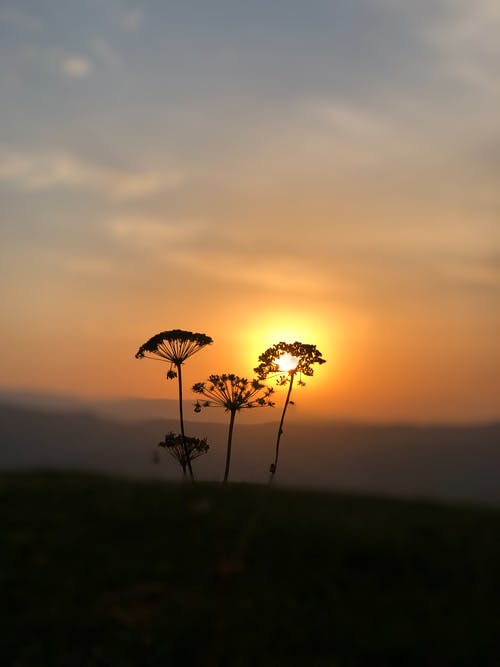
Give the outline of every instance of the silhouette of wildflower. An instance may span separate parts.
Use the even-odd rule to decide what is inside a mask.
[[[194,437],[186,436],[183,438],[182,434],[175,434],[173,431],[166,434],[164,441],[160,442],[158,446],[166,449],[171,456],[181,465],[184,474],[186,474],[186,469],[189,462],[208,452],[209,448],[206,437],[202,439]]]
[[[283,431],[283,424],[288,405],[292,402],[290,398],[295,378],[298,374],[298,386],[306,386],[301,376],[314,376],[313,364],[322,365],[326,360],[322,358],[322,354],[315,345],[305,344],[297,341],[293,343],[280,342],[272,346],[259,356],[260,363],[254,370],[260,380],[265,380],[275,376],[278,385],[283,386],[288,384],[289,386],[281,417],[276,440],[274,460],[270,467],[270,484],[277,470],[280,441]]]
[[[204,334],[176,329],[161,332],[153,336],[140,347],[135,356],[137,359],[148,358],[169,362],[170,367],[166,375],[167,379],[173,379],[178,378],[179,396],[179,411],[181,435],[188,469],[191,478],[193,481],[193,473],[185,433],[183,412],[182,389],[182,376],[181,367],[186,360],[204,347],[212,343],[212,338]]]
[[[230,465],[233,429],[236,413],[243,409],[251,409],[259,407],[273,407],[274,403],[269,398],[274,390],[256,379],[250,380],[231,374],[214,375],[209,376],[208,381],[196,383],[192,388],[193,392],[204,395],[205,400],[198,400],[195,405],[195,412],[200,412],[203,407],[223,407],[230,415],[224,481],[227,482]]]

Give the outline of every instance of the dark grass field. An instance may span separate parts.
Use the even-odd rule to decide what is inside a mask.
[[[286,490],[247,485],[178,484],[127,481],[81,474],[25,473],[0,475],[1,525],[2,665],[24,667],[214,665],[287,665],[369,667],[390,665],[424,667],[483,667],[500,665],[500,510]]]

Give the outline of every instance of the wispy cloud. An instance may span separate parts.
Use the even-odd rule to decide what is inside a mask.
[[[445,263],[442,269],[443,275],[461,287],[466,287],[480,289],[500,290],[500,256],[477,259],[466,259],[462,258],[458,261]]]
[[[174,220],[136,215],[115,217],[108,224],[109,231],[115,240],[141,249],[154,250],[156,255],[164,253],[166,248],[172,249],[190,242],[203,227],[201,222],[189,220]]]
[[[67,56],[62,60],[61,67],[64,74],[70,78],[83,78],[87,76],[92,72],[93,66],[91,62],[88,58],[81,56],[73,55],[71,56]]]
[[[301,296],[307,295],[313,299],[331,292],[334,286],[325,283],[323,272],[312,262],[303,262],[300,269],[295,261],[287,257],[279,258],[270,263],[267,258],[257,259],[248,256],[243,249],[237,252],[210,250],[208,253],[199,248],[172,249],[168,254],[169,262],[178,267],[183,275],[189,274],[193,279],[203,281],[205,284],[232,291],[242,288],[250,288],[254,290],[276,291]]]
[[[103,277],[112,275],[116,270],[116,264],[107,258],[83,257],[72,255],[62,257],[61,262],[61,268],[68,273],[88,277],[92,276]]]
[[[458,0],[452,2],[445,0],[443,4],[447,11],[444,20],[428,27],[427,35],[443,58],[443,65],[449,73],[467,83],[471,84],[487,93],[500,93],[500,76],[498,66],[500,54],[500,41],[498,37],[500,30],[500,4],[495,0],[477,0],[473,2]]]
[[[42,153],[38,154],[9,150],[0,148],[0,182],[8,183],[22,189],[31,191],[67,188],[93,190],[101,192],[116,200],[129,200],[146,198],[163,190],[178,187],[183,180],[183,174],[177,169],[158,171],[135,171],[113,168],[89,162],[67,153]]]
[[[341,164],[343,168],[352,167],[374,166],[378,169],[384,164],[393,159],[396,154],[400,156],[415,151],[416,147],[415,143],[401,125],[401,120],[394,114],[389,118],[372,109],[363,109],[349,102],[333,98],[306,100],[301,106],[305,112],[310,146],[330,154],[331,159]]]
[[[405,15],[415,37],[425,46],[431,48],[431,52],[426,52],[426,56],[433,58],[434,71],[437,75],[488,94],[500,92],[500,77],[498,67],[498,59],[500,55],[500,41],[498,37],[500,29],[500,5],[497,0],[424,0],[417,3],[403,3],[396,0],[378,0],[379,5],[393,13]]]
[[[149,266],[155,268],[168,266],[194,281],[199,281],[207,285],[218,286],[229,285],[228,289],[253,288],[260,290],[276,289],[283,293],[309,294],[317,296],[338,289],[339,285],[332,279],[325,283],[325,276],[329,276],[329,269],[324,262],[310,262],[303,258],[300,262],[284,253],[281,257],[261,252],[260,258],[255,256],[248,239],[237,234],[223,246],[220,242],[217,228],[208,220],[182,218],[178,219],[156,217],[139,214],[115,216],[106,223],[109,234],[119,247],[128,249],[126,256],[130,259],[131,254],[140,257],[147,255]]]

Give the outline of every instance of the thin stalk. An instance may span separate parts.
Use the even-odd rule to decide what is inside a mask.
[[[194,481],[194,478],[190,459],[186,443],[184,425],[183,410],[182,387],[182,379],[181,364],[176,364],[178,376],[179,396],[179,402],[180,424],[184,453],[185,457],[191,480]],[[185,473],[185,467],[184,469],[184,475]]]
[[[235,418],[236,412],[235,410],[231,410],[231,414],[228,435],[227,449],[225,470],[223,483],[227,483],[229,472],[231,455],[232,437]]]
[[[275,454],[275,458],[270,470],[270,474],[269,485],[273,481],[277,468],[278,463],[279,449],[281,436],[283,433],[283,425],[286,412],[290,401],[290,397],[293,385],[295,375],[295,371],[290,374],[290,383],[283,410],[279,426],[276,443]]]

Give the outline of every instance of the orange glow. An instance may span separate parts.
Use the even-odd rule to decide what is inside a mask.
[[[404,68],[388,68],[379,53],[368,67],[352,61],[349,37],[320,49],[329,22],[336,20],[336,3],[321,3],[307,14],[307,32],[301,29],[302,12],[281,12],[281,3],[266,3],[266,16],[250,3],[234,3],[229,31],[219,3],[205,3],[191,16],[178,15],[176,26],[186,39],[158,40],[156,32],[171,24],[168,3],[111,3],[100,34],[104,43],[116,39],[118,7],[130,4],[142,8],[121,37],[120,52],[123,63],[134,62],[134,76],[125,78],[135,104],[121,105],[123,68],[68,41],[56,57],[43,2],[30,2],[29,19],[46,27],[37,34],[37,48],[51,55],[38,72],[40,83],[29,91],[34,104],[22,106],[23,125],[6,124],[19,113],[19,88],[32,67],[27,27],[13,15],[8,20],[13,39],[1,48],[5,106],[0,125],[10,142],[0,142],[0,190],[9,207],[1,222],[8,227],[0,252],[4,277],[1,293],[0,399],[14,388],[91,397],[178,398],[178,384],[167,381],[168,364],[135,359],[139,346],[160,331],[178,329],[208,334],[215,342],[184,364],[181,375],[187,401],[192,386],[214,374],[232,373],[251,380],[263,352],[280,342],[315,345],[326,362],[294,385],[293,414],[350,420],[500,420],[500,261],[498,164],[490,146],[497,146],[497,51],[488,49],[494,1],[428,3],[430,11],[403,17],[398,2],[343,3],[340,19],[358,37],[382,38],[387,22],[398,31],[393,47],[413,44],[404,61],[419,77],[404,77]],[[271,382],[282,405],[292,372],[278,360]],[[69,95],[84,96],[92,114],[92,128],[85,113],[68,117]],[[272,66],[259,86],[261,59],[251,49],[256,40]],[[296,34],[308,58],[302,58],[300,76],[294,76]],[[345,81],[357,81],[354,88],[329,75],[336,62],[344,62]],[[427,102],[443,69],[447,72],[446,91]],[[390,84],[398,100],[384,109],[379,94]],[[76,30],[83,43],[93,43],[93,25],[85,23]],[[425,116],[413,127],[413,99],[425,107]],[[218,67],[221,52],[235,54],[234,68]],[[167,59],[187,65],[169,70],[169,86],[162,86]],[[60,3],[70,36],[76,18]],[[50,95],[52,112],[39,119],[38,109]],[[144,95],[145,83],[155,87],[154,99]],[[455,103],[472,92],[475,104]],[[105,104],[99,103],[101,86],[108,90]],[[142,57],[132,59],[139,39]],[[114,109],[119,108],[123,119],[116,123]],[[195,41],[199,52],[185,51]]]
[[[254,367],[260,354],[270,346],[279,342],[292,343],[296,341],[316,344],[328,359],[331,359],[333,349],[337,350],[339,346],[338,337],[338,325],[333,326],[330,318],[325,318],[319,309],[302,310],[299,315],[293,307],[282,307],[277,313],[275,308],[266,305],[260,309],[258,325],[256,327],[254,319],[250,321],[243,317],[240,326],[232,334],[241,341],[240,349],[244,349],[247,365]]]

